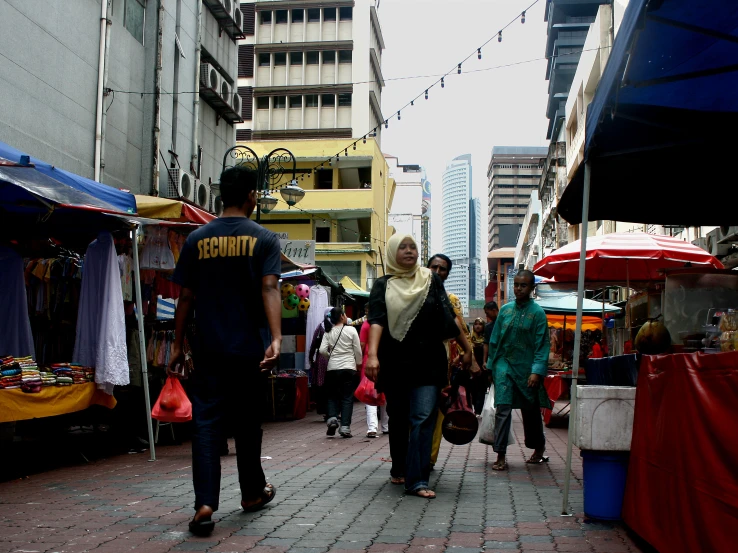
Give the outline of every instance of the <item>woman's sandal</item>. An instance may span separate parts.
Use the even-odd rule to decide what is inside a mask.
[[[525,461],[527,465],[528,464],[538,464],[545,463],[549,461],[549,457],[545,456],[536,456],[534,453],[529,459]]]
[[[504,462],[497,462],[493,463],[492,467],[492,470],[499,471],[504,471],[508,469],[508,465],[506,461],[502,461]]]
[[[273,500],[276,494],[276,488],[271,484],[266,484],[259,497],[256,503],[246,506],[245,507],[243,499],[241,505],[244,512],[253,512],[258,510],[262,508],[267,504]]]
[[[395,485],[404,485],[405,483],[405,478],[403,477],[391,477],[391,483]]]
[[[436,495],[434,491],[427,488],[420,488],[415,490],[409,491],[411,490],[406,490],[406,495],[410,495],[418,497],[425,499],[435,499]]]

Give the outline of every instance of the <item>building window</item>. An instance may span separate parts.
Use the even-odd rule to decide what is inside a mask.
[[[318,103],[318,96],[316,95],[306,95],[305,98],[305,107],[312,108],[317,108],[319,104]]]
[[[315,189],[333,189],[333,169],[324,169],[322,170],[315,170]]]
[[[272,12],[270,11],[264,11],[260,12],[260,21],[262,25],[266,25],[268,24],[270,25],[272,21]]]
[[[127,30],[142,44],[144,43],[145,11],[145,0],[127,0],[125,3],[124,24]]]
[[[324,8],[324,21],[336,21],[336,8]]]
[[[326,243],[330,242],[331,227],[316,227],[316,242],[321,243]]]
[[[286,108],[286,96],[276,96],[274,97],[273,98],[273,108],[276,109],[282,109]]]
[[[260,67],[269,66],[271,62],[269,53],[260,53],[258,58],[259,62],[258,62]]]
[[[269,108],[269,98],[267,97],[258,97],[256,100],[256,105],[257,109],[262,110],[268,110]]]
[[[292,23],[303,23],[304,21],[304,9],[293,9],[292,12]]]
[[[276,10],[275,13],[275,23],[278,24],[286,24],[288,21],[288,10]]]
[[[338,103],[339,107],[350,107],[352,104],[352,94],[348,93],[343,93],[345,94],[338,94]]]
[[[336,58],[335,52],[333,51],[324,51],[323,54],[323,63],[326,64],[335,64]]]
[[[339,63],[351,63],[352,61],[352,51],[350,50],[342,50],[338,52]]]
[[[287,61],[287,54],[284,52],[278,52],[274,54],[275,58],[274,62],[275,66],[285,66]]]
[[[306,62],[308,65],[319,64],[319,52],[315,51],[310,51],[306,53]]]
[[[312,8],[307,10],[308,23],[309,22],[320,22],[320,9],[318,8]]]
[[[289,104],[290,108],[301,108],[302,106],[302,96],[290,96],[289,99]]]
[[[351,7],[341,7],[340,9],[339,16],[341,21],[345,21],[352,20],[353,12],[353,8]]]
[[[322,106],[325,107],[334,107],[335,105],[335,95],[330,94],[322,94],[321,97]]]
[[[303,63],[303,53],[301,52],[294,52],[290,53],[290,64],[293,65],[302,65]]]

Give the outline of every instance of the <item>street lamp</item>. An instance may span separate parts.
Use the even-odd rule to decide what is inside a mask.
[[[277,148],[260,158],[250,147],[238,145],[227,150],[224,155],[222,168],[224,172],[230,159],[232,166],[238,165],[247,167],[257,172],[257,191],[256,222],[259,223],[261,212],[269,213],[276,207],[278,200],[272,193],[279,190],[283,200],[291,207],[295,206],[305,195],[305,191],[296,182],[296,160],[292,152],[284,148]],[[292,172],[292,178],[288,184],[279,184],[285,174]]]

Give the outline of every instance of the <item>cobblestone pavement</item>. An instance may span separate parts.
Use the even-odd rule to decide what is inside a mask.
[[[431,482],[439,497],[432,501],[403,495],[401,486],[390,485],[388,437],[365,439],[364,408],[356,403],[352,439],[326,438],[323,418],[311,412],[303,421],[266,423],[262,456],[267,478],[278,490],[275,500],[260,512],[245,514],[240,510],[235,455],[223,458],[222,496],[215,532],[208,538],[196,538],[187,531],[193,504],[189,444],[157,448],[158,462],[148,462],[148,454],[121,456],[86,465],[55,470],[0,485],[0,553],[83,553],[163,552],[338,553],[460,553],[528,551],[592,552],[605,553],[640,551],[620,524],[588,523],[581,514],[567,518],[560,517],[566,450],[566,429],[547,429],[549,464],[525,466],[523,456],[531,453],[517,444],[509,448],[509,472],[494,472],[490,468],[495,455],[491,448],[476,442],[466,446],[452,446],[444,441]],[[582,512],[581,461],[575,449],[570,503],[576,512]],[[518,444],[522,443],[522,422],[516,413],[514,428]]]

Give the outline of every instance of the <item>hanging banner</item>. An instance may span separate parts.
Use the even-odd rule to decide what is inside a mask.
[[[300,240],[280,239],[280,247],[283,254],[296,263],[315,265],[315,240]]]

